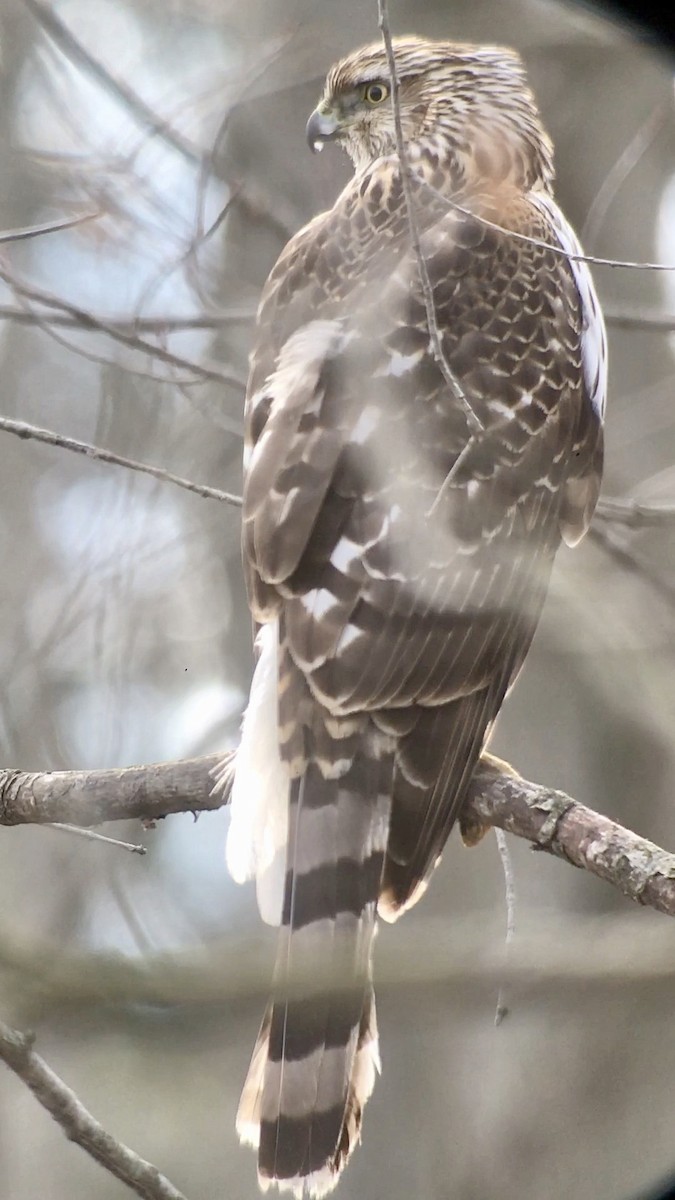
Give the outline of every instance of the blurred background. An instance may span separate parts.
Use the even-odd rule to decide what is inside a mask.
[[[260,286],[289,234],[334,197],[349,169],[336,150],[311,158],[303,129],[330,63],[377,32],[375,1],[229,0],[2,0],[0,7],[0,227],[5,230],[95,212],[98,219],[68,230],[0,246],[0,415],[59,431],[212,486],[240,491],[241,410],[253,316]],[[454,835],[426,898],[402,924],[382,930],[375,957],[384,1073],[365,1115],[364,1142],[343,1178],[340,1200],[416,1197],[455,1200],[630,1200],[675,1171],[675,928],[664,916],[634,909],[607,885],[512,840],[518,929],[509,962],[504,958],[504,884],[493,835],[469,852]],[[153,1162],[192,1200],[256,1197],[254,1156],[236,1145],[233,1120],[272,965],[273,934],[260,928],[252,889],[232,885],[222,855],[229,815],[173,816],[147,832],[130,825],[109,832],[148,845],[144,859],[41,828],[0,829],[0,1017],[38,1034],[38,1049],[107,1128]],[[201,754],[234,745],[251,670],[250,629],[241,580],[238,511],[158,481],[0,432],[0,735],[3,765],[35,771],[122,765]],[[638,532],[600,522],[579,550],[560,552],[547,607],[529,661],[500,721],[493,747],[527,776],[563,790],[671,850],[675,845],[675,531],[666,527]],[[392,30],[514,45],[522,52],[557,152],[558,197],[591,254],[675,264],[675,116],[672,59],[592,7],[531,0],[390,0]],[[653,502],[675,502],[675,274],[596,267],[595,277],[608,319],[611,361],[605,493]],[[131,1194],[69,1142],[19,1081],[0,1070],[0,1197],[4,1200],[120,1200]],[[511,1014],[495,1029],[494,1012],[500,982]]]

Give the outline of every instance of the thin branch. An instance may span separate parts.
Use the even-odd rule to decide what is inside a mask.
[[[74,825],[61,823],[51,823],[47,827],[58,832],[113,846],[124,849],[132,853],[143,856],[147,854],[147,848],[141,844],[127,842],[104,835],[89,829],[79,827]]]
[[[671,332],[675,330],[675,315],[633,310],[604,308],[604,316],[606,325],[618,328],[643,329],[653,331]]]
[[[84,455],[90,458],[149,475],[163,482],[171,483],[203,498],[213,499],[239,507],[243,504],[240,496],[178,476],[162,468],[121,456],[98,446],[68,437],[57,432],[12,419],[0,416],[0,432],[9,432],[21,438],[35,440]],[[606,523],[616,524],[632,531],[656,527],[669,526],[675,522],[675,505],[665,504],[648,505],[631,499],[604,497],[599,500],[594,517]]]
[[[483,432],[483,426],[470,404],[459,382],[448,363],[443,350],[440,332],[437,324],[433,291],[422,249],[412,190],[413,178],[417,181],[410,168],[403,136],[399,102],[399,85],[389,23],[387,0],[378,0],[379,27],[383,38],[391,81],[391,90],[397,152],[401,171],[401,180],[411,241],[417,263],[426,312],[427,324],[434,357],[447,383],[464,412],[471,435]]]
[[[506,909],[507,919],[506,923],[505,952],[507,960],[515,935],[515,907],[516,901],[513,865],[505,833],[502,829],[497,828],[495,832],[497,846],[504,877]],[[504,984],[501,983],[498,992],[495,1016],[495,1025],[499,1026],[508,1014],[508,1008],[505,1001]]]
[[[424,188],[446,206],[476,220],[484,226],[511,237],[540,247],[573,261],[618,268],[671,272],[675,270],[675,264],[629,261],[572,253],[549,242],[505,228],[463,206],[445,195],[411,170],[405,151],[398,99],[398,82],[388,16],[387,0],[378,0],[378,25],[382,33],[392,85],[392,103],[398,156],[402,170],[405,200],[412,233],[414,221],[411,199],[413,181]],[[418,256],[421,275],[426,274],[426,268],[420,252]],[[427,275],[434,326],[433,297]],[[427,303],[427,316],[431,333],[432,329]],[[464,398],[462,407],[466,410],[469,402]],[[417,245],[413,235],[413,243],[417,251]],[[425,289],[425,304],[427,301],[427,293]],[[442,360],[436,355],[440,365]],[[456,394],[456,386],[451,385]]]
[[[18,324],[34,326],[45,322],[50,325],[95,333],[113,330],[129,336],[143,332],[159,334],[196,330],[218,331],[230,324],[251,323],[255,317],[255,308],[243,308],[227,309],[215,315],[140,317],[130,320],[121,320],[89,315],[86,324],[80,314],[69,312],[37,314],[34,310],[0,305],[0,320],[8,320]]]
[[[502,772],[485,762],[476,773],[465,809],[477,826],[493,825],[528,841],[537,849],[548,852],[609,882],[634,901],[675,917],[675,854],[671,854],[615,822],[583,806],[568,795],[522,779],[511,770]],[[235,755],[227,754],[116,770],[28,773],[12,770],[0,771],[0,825],[42,824],[62,821],[87,827],[107,821],[137,819],[151,822],[171,813],[211,811],[229,802]],[[215,793],[213,783],[221,769]]]
[[[103,215],[101,211],[96,211],[58,220],[6,231],[0,231],[0,244],[10,243],[34,238],[76,227],[85,223],[99,218]]]
[[[171,352],[161,346],[140,337],[136,333],[126,332],[120,325],[110,324],[77,305],[65,301],[43,290],[19,280],[11,273],[6,264],[0,264],[0,278],[22,299],[28,302],[67,313],[77,320],[79,327],[104,334],[128,348],[179,368],[184,369],[205,379],[212,379],[241,390],[245,387],[245,381],[242,377],[215,367],[208,367]],[[49,318],[41,314],[36,314],[40,324],[48,324]]]
[[[671,525],[675,520],[675,504],[645,504],[629,498],[623,499],[608,497],[604,497],[599,500],[596,510],[595,517],[605,521],[620,525],[627,529],[636,530]]]
[[[74,1093],[33,1049],[34,1037],[30,1034],[19,1033],[0,1021],[0,1057],[6,1064],[30,1089],[38,1101],[51,1115],[64,1131],[68,1139],[77,1143],[102,1166],[145,1200],[185,1200],[184,1195],[156,1168],[106,1131],[84,1106]]]
[[[95,460],[123,467],[130,470],[146,474],[163,482],[168,482],[203,498],[214,499],[240,508],[242,502],[239,496],[205,485],[200,484],[157,467],[121,456],[105,449],[64,435],[59,433],[5,417],[0,417],[0,432],[7,432],[24,439],[34,440],[50,445],[69,450]]]
[[[164,469],[119,455],[100,447],[31,424],[0,416],[0,432],[7,432],[24,439],[38,441],[84,455],[92,459],[150,475],[158,480],[172,484],[204,498],[217,500],[241,508],[242,500],[240,496],[178,476]],[[631,499],[604,497],[599,500],[594,518],[633,530],[669,526],[675,522],[675,505],[663,504],[648,505]]]
[[[669,264],[612,259],[571,252],[553,243],[503,227],[497,223],[469,209],[447,196],[421,177],[413,174],[413,180],[426,190],[448,208],[470,217],[482,225],[506,236],[544,249],[568,260],[615,268],[669,272],[675,271],[675,264]]]

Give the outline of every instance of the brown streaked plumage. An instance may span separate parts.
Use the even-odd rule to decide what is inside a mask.
[[[500,706],[530,647],[560,537],[573,545],[585,533],[595,505],[601,474],[605,362],[603,321],[587,268],[554,251],[579,252],[576,239],[552,197],[552,149],[514,51],[408,38],[395,39],[400,108],[416,214],[445,358],[485,431],[471,440],[465,415],[434,359],[401,185],[385,51],[380,44],[359,49],[332,68],[306,133],[313,149],[337,140],[352,157],[356,173],[335,203],[288,242],[263,290],[247,395],[243,547],[249,599],[260,632],[259,655],[238,760],[227,857],[236,879],[256,875],[261,914],[281,926],[273,996],[258,1039],[237,1119],[241,1137],[258,1147],[260,1182],[319,1196],[332,1188],[360,1135],[361,1115],[380,1065],[370,963],[376,911],[391,921],[419,898],[441,854]]]

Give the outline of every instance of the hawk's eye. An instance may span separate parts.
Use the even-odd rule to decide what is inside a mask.
[[[383,83],[372,83],[367,85],[364,90],[364,98],[367,103],[374,106],[382,103],[389,96],[389,87]]]

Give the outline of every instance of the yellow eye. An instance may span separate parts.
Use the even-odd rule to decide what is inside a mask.
[[[389,87],[383,83],[376,82],[366,85],[364,92],[364,98],[367,103],[374,106],[379,105],[389,97]]]

